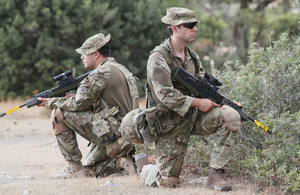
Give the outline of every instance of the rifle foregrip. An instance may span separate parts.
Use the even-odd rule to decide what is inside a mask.
[[[29,108],[33,106],[37,105],[41,103],[41,101],[39,101],[38,102],[37,97],[35,97],[31,99],[25,102],[25,103],[28,109]]]

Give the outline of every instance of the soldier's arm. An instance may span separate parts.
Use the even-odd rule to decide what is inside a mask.
[[[93,104],[98,100],[102,93],[104,89],[105,88],[110,76],[110,68],[108,67],[101,67],[100,71],[98,69],[90,73],[80,84],[76,92],[76,95],[68,98],[65,98],[64,101],[47,101],[46,106],[52,109],[57,107],[65,111],[83,111],[90,110]]]
[[[186,95],[184,95],[178,90],[174,88],[172,83],[171,76],[171,71],[162,55],[158,54],[152,54],[149,59],[147,67],[148,77],[150,77],[154,91],[152,91],[161,102],[162,103],[166,106],[173,111],[178,113],[179,115],[183,116],[187,113],[190,108],[194,98]]]

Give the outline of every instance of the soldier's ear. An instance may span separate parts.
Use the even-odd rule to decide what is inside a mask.
[[[179,27],[177,26],[171,25],[171,27],[169,27],[173,30],[172,31],[177,33],[178,32],[177,28]]]
[[[95,57],[97,57],[97,58],[101,56],[102,56],[98,50],[94,52]]]

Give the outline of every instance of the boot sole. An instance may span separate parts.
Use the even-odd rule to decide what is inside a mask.
[[[232,186],[226,186],[218,187],[212,184],[207,184],[207,187],[211,189],[213,189],[219,191],[232,191]]]
[[[84,170],[81,170],[71,174],[60,175],[52,174],[49,176],[51,179],[69,179],[76,178],[91,177],[95,177],[94,171],[93,173],[92,171],[87,169],[82,169]]]

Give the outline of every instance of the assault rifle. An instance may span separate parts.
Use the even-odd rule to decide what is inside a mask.
[[[254,119],[242,110],[242,107],[238,106],[237,104],[218,93],[217,90],[219,89],[218,86],[221,86],[223,83],[219,81],[209,74],[207,72],[204,76],[204,79],[200,80],[188,72],[181,68],[177,67],[175,73],[173,77],[176,80],[180,83],[197,97],[207,98],[218,104],[223,105],[227,105],[235,109],[240,115],[242,120],[244,121],[249,120],[253,122],[259,127],[270,134],[274,133],[267,127],[258,121]]]
[[[38,97],[46,98],[53,97],[61,97],[65,96],[66,92],[70,91],[77,88],[79,83],[91,72],[88,72],[82,75],[75,78],[73,77],[71,69],[58,75],[53,77],[57,82],[57,86],[53,88],[42,92],[32,96],[32,98],[24,103],[23,105],[19,106],[18,106],[3,113],[0,113],[0,117],[2,117],[13,112],[18,110],[20,108],[27,106],[27,108],[40,104],[42,102],[37,100]]]

